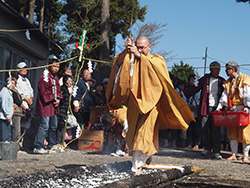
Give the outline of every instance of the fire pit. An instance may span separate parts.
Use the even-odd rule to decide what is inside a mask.
[[[147,187],[150,185],[156,185],[161,183],[170,181],[181,177],[188,174],[192,173],[191,167],[183,167],[183,171],[178,169],[166,170],[147,169],[143,169],[143,175],[139,176],[135,176],[131,171],[131,164],[130,160],[125,162],[115,163],[102,165],[88,166],[76,166],[71,168],[61,167],[61,170],[54,171],[50,173],[42,173],[30,175],[25,175],[16,177],[12,177],[5,179],[0,182],[0,187],[93,187],[91,188],[98,187]]]

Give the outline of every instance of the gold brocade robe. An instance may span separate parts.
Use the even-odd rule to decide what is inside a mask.
[[[115,57],[113,66],[106,91],[107,102],[110,108],[116,109],[123,105],[127,106],[127,116],[129,128],[127,134],[126,141],[131,151],[139,150],[148,155],[152,155],[158,151],[158,129],[181,129],[186,130],[190,122],[195,120],[188,106],[175,90],[170,79],[167,67],[163,57],[156,55],[152,56],[150,53],[146,56],[142,55],[140,60],[135,59],[134,65],[133,82],[133,88],[129,90],[129,77],[130,61],[129,54],[125,51]],[[119,65],[122,66],[117,84],[113,94],[113,89],[116,77],[119,67]]]
[[[246,144],[250,144],[250,124],[246,126],[234,127],[227,127],[227,135],[229,140],[236,140],[239,142]],[[231,93],[234,94],[237,84],[239,89],[240,87],[243,92],[244,83],[245,84],[249,86],[250,86],[250,77],[244,74],[240,73],[239,74],[237,78]],[[237,92],[235,96],[232,100],[232,105],[235,106],[244,106],[243,99],[239,94],[239,92]],[[230,97],[230,93],[232,82],[232,78],[229,78],[223,85],[227,92],[229,97]]]

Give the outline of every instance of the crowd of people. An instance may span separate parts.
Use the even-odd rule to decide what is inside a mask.
[[[242,160],[245,162],[249,162],[248,156],[249,154],[250,144],[249,140],[250,138],[249,125],[247,126],[237,127],[237,124],[233,127],[220,127],[214,125],[214,120],[211,112],[224,110],[243,111],[249,112],[249,87],[250,85],[248,76],[238,72],[239,65],[235,62],[228,62],[226,65],[226,73],[229,77],[227,81],[219,75],[221,67],[218,62],[215,61],[210,63],[210,73],[205,75],[199,79],[195,74],[189,76],[187,87],[184,80],[181,80],[172,76],[172,81],[176,90],[183,99],[189,106],[196,121],[191,121],[187,130],[188,131],[167,129],[160,132],[160,143],[162,147],[182,148],[196,150],[203,148],[205,149],[200,153],[206,156],[210,154],[217,159],[222,159],[220,152],[222,150],[232,151],[232,156],[226,159],[229,160],[237,160],[238,144],[241,143],[243,147],[242,151],[244,155]]]
[[[66,118],[69,117],[66,124],[67,128],[74,129],[73,132],[74,135],[78,124],[88,123],[90,113],[89,106],[106,106],[105,90],[108,80],[106,77],[102,83],[97,83],[91,76],[91,72],[87,69],[83,70],[79,80],[73,89],[73,85],[74,67],[66,67],[63,71],[60,80],[57,75],[60,67],[56,56],[51,56],[48,69],[45,69],[38,82],[36,105],[33,105],[34,95],[34,91],[27,76],[27,65],[24,61],[17,64],[17,74],[12,72],[6,80],[5,84],[0,93],[0,141],[3,142],[8,141],[19,142],[25,134],[26,130],[30,128],[31,124],[31,106],[35,109],[32,113],[37,117],[39,117],[39,125],[34,138],[34,147],[33,152],[39,154],[47,154],[51,150],[63,149],[58,145],[62,143]],[[72,110],[69,110],[70,100],[70,96],[72,93]],[[73,116],[77,118],[77,122],[74,122],[74,118],[69,118]]]
[[[66,117],[75,116],[78,124],[87,125],[90,119],[90,106],[108,106],[110,112],[102,116],[102,123],[115,135],[116,151],[113,155],[123,156],[132,155],[132,170],[136,175],[140,175],[142,166],[149,163],[152,159],[152,155],[159,151],[159,140],[162,147],[182,148],[195,150],[204,149],[200,154],[205,155],[211,155],[216,159],[222,159],[221,149],[231,149],[232,155],[226,160],[237,160],[238,144],[241,143],[243,148],[243,162],[249,162],[248,158],[250,147],[250,125],[243,126],[225,127],[215,126],[212,112],[224,110],[243,111],[250,112],[250,77],[239,72],[239,65],[235,62],[227,62],[226,67],[226,73],[229,78],[226,80],[219,75],[221,67],[219,63],[215,61],[210,63],[210,72],[199,79],[195,74],[190,75],[187,82],[174,77],[169,73],[164,59],[158,55],[150,55],[152,45],[146,36],[141,36],[134,41],[130,38],[125,41],[126,48],[123,52],[115,57],[110,77],[103,79],[102,83],[96,83],[88,69],[83,70],[77,83],[73,86],[74,69],[65,66],[61,79],[57,77],[59,69],[58,59],[54,56],[49,62],[49,68],[45,69],[38,82],[38,90],[35,109],[35,115],[40,118],[39,125],[34,140],[34,153],[45,154],[50,150],[59,150],[57,144],[62,143]],[[30,111],[34,101],[33,89],[27,77],[27,66],[24,61],[17,64],[18,74],[11,73],[0,93],[0,141],[19,141],[22,135],[31,125],[31,115]],[[76,129],[76,125],[72,125],[68,122],[67,128]]]

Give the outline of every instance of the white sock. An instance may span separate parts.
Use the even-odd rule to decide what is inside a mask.
[[[243,144],[243,152],[244,156],[248,156],[247,157],[249,156],[250,144]]]

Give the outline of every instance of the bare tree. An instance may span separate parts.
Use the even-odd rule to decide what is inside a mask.
[[[143,35],[149,38],[150,41],[152,46],[159,44],[160,40],[163,36],[165,31],[166,31],[165,26],[166,28],[167,24],[161,24],[154,22],[153,23],[145,24],[137,24],[136,28],[135,29],[136,37]]]
[[[154,22],[153,23],[143,24],[144,23],[140,24],[137,23],[133,30],[133,37],[135,41],[139,36],[143,35],[149,38],[150,42],[153,47],[156,46],[160,43],[160,39],[164,36],[164,31],[165,33],[167,24],[161,24]],[[156,52],[160,55],[163,56],[166,61],[171,58],[166,57],[172,52],[168,52],[163,49],[162,51]],[[124,45],[120,46],[118,46],[121,51],[124,47]],[[151,49],[153,50],[155,48]]]

